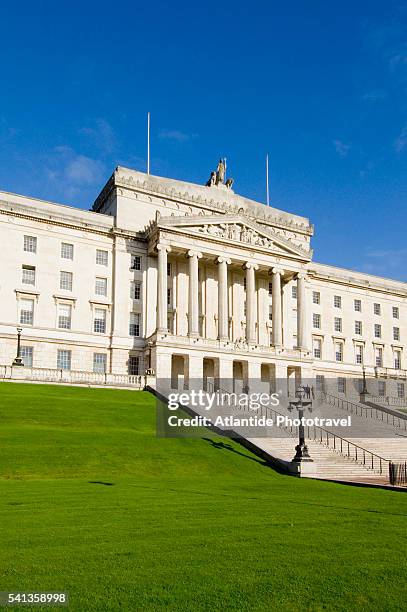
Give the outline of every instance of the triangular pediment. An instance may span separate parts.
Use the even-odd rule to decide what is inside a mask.
[[[264,249],[280,255],[290,255],[310,259],[312,254],[311,250],[302,248],[290,240],[281,236],[269,229],[242,215],[196,215],[184,217],[180,216],[161,217],[157,218],[156,223],[158,227],[171,229],[177,231],[183,231],[187,229],[188,233],[197,234],[208,239],[235,243],[253,248]]]

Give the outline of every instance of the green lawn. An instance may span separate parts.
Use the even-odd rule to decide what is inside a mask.
[[[405,609],[406,494],[396,492],[343,486],[279,475],[237,444],[205,434],[206,439],[160,439],[155,437],[155,398],[144,392],[0,383],[0,553],[1,591],[69,591],[70,610],[183,611],[375,610],[384,611]]]

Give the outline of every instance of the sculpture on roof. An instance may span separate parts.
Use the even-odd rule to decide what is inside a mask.
[[[208,180],[205,185],[209,187],[216,186],[224,186],[229,189],[231,189],[234,181],[231,177],[226,180],[226,159],[221,158],[218,163],[216,171],[212,171]]]

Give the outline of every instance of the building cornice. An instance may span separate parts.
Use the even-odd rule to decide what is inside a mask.
[[[112,192],[118,187],[149,196],[155,196],[176,203],[184,204],[215,212],[219,214],[243,214],[259,223],[312,236],[315,228],[305,219],[301,221],[295,219],[296,216],[274,208],[272,214],[266,205],[250,200],[233,193],[229,202],[213,196],[218,196],[222,194],[220,190],[215,192],[208,187],[190,184],[179,181],[179,188],[175,187],[178,181],[173,181],[174,186],[168,186],[164,180],[160,186],[159,181],[160,177],[154,177],[155,180],[151,180],[148,175],[140,174],[140,178],[137,178],[136,173],[126,176],[123,169],[118,168],[110,178],[94,203],[93,208],[95,212],[99,211]],[[193,188],[208,191],[201,194],[192,193]],[[284,218],[285,214],[288,218]]]

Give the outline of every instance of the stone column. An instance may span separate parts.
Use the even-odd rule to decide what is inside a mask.
[[[228,295],[228,272],[227,267],[231,262],[231,260],[223,257],[218,257],[217,261],[218,265],[218,339],[223,340],[229,340],[229,323],[228,316],[229,318]]]
[[[279,268],[272,268],[272,340],[272,344],[276,347],[282,347],[282,307],[281,284],[281,275],[283,274],[283,270]]]
[[[199,304],[198,281],[198,261],[202,256],[202,254],[196,251],[190,250],[187,254],[189,261],[189,288],[188,311],[188,335],[192,337],[199,337]]]
[[[158,268],[157,291],[157,331],[163,333],[168,333],[168,327],[167,296],[167,254],[171,250],[169,246],[159,244],[157,245],[158,259]]]
[[[248,261],[244,266],[246,270],[246,340],[248,344],[256,344],[256,302],[255,279],[255,272],[258,268],[258,265]]]
[[[310,349],[308,338],[308,309],[306,289],[306,273],[299,273],[297,276],[297,347],[301,349],[311,350]]]

